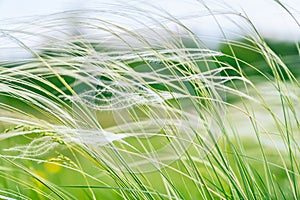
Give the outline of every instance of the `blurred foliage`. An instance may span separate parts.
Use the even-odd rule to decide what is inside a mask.
[[[242,39],[231,43],[227,43],[220,45],[219,50],[226,55],[217,58],[217,59],[234,67],[238,69],[244,73],[243,74],[249,78],[252,76],[261,76],[261,73],[249,66],[250,64],[270,77],[274,77],[271,69],[268,65],[265,56],[260,53],[262,51],[256,51],[259,47],[254,43],[248,40]],[[285,41],[279,41],[267,39],[265,41],[270,48],[287,66],[290,71],[294,76],[299,77],[300,75],[300,69],[298,66],[300,63],[299,51],[298,46],[300,45],[291,42]],[[231,70],[227,71],[228,75],[238,75]],[[283,75],[282,79],[288,78],[283,69]]]

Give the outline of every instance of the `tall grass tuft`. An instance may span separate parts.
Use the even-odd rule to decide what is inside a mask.
[[[293,66],[298,63],[299,52],[294,55],[282,55],[274,50],[269,41],[263,38],[247,16],[233,11],[217,12],[198,2],[205,10],[189,18],[212,16],[217,21],[219,16],[243,19],[245,33],[239,35],[240,39],[234,41],[227,37],[224,28],[219,24],[223,36],[220,49],[212,48],[179,19],[167,12],[153,7],[149,10],[131,6],[107,8],[103,9],[70,11],[37,18],[27,18],[20,22],[14,22],[15,26],[1,29],[1,40],[5,41],[4,45],[15,45],[14,49],[3,46],[3,50],[23,51],[26,58],[0,61],[0,144],[0,198],[9,199],[298,199],[300,186],[299,172],[299,78]],[[288,9],[280,3],[284,11]],[[298,44],[293,44],[299,51]],[[246,52],[244,58],[241,52]]]

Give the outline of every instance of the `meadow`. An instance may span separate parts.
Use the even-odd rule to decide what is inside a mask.
[[[299,121],[300,101],[300,71],[299,42],[279,41],[263,37],[246,15],[227,11],[230,15],[213,11],[207,8],[207,13],[199,13],[199,19],[205,15],[231,17],[239,17],[247,28],[234,39],[230,39],[224,34],[217,47],[212,48],[203,41],[201,37],[191,30],[179,19],[162,10],[144,10],[132,7],[123,7],[116,10],[105,9],[69,11],[41,17],[33,17],[14,22],[14,26],[1,30],[1,41],[9,41],[28,53],[29,57],[0,60],[0,199],[204,199],[300,199],[300,183],[299,153],[300,125]],[[40,45],[32,47],[23,42],[28,39],[42,41]],[[278,1],[283,10],[290,11]],[[290,12],[291,20],[297,21]]]

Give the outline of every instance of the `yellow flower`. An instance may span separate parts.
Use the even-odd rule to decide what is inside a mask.
[[[53,174],[58,173],[60,170],[61,172],[62,167],[57,163],[51,162],[46,162],[44,165],[45,169],[49,172]]]

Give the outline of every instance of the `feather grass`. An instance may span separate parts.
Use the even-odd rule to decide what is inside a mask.
[[[40,199],[228,199],[299,199],[299,130],[298,79],[289,66],[267,43],[246,16],[238,14],[251,29],[250,34],[243,36],[246,42],[238,42],[227,39],[224,31],[224,43],[228,48],[227,53],[211,49],[178,19],[164,11],[155,10],[147,14],[140,8],[127,8],[116,11],[107,9],[99,10],[74,11],[51,15],[42,20],[36,20],[16,27],[1,30],[1,36],[31,54],[31,58],[18,61],[0,61],[0,129],[8,128],[0,135],[1,146],[0,159],[1,198]],[[238,54],[242,50],[259,55],[262,62],[258,65],[243,59]],[[24,38],[44,40],[43,44],[31,47]],[[134,21],[134,26],[118,23],[116,17]],[[213,11],[206,6],[206,15],[215,16],[223,13]],[[100,13],[101,17],[94,17],[95,13]],[[176,26],[178,32],[169,27]],[[192,47],[187,46],[186,41],[190,42]]]

